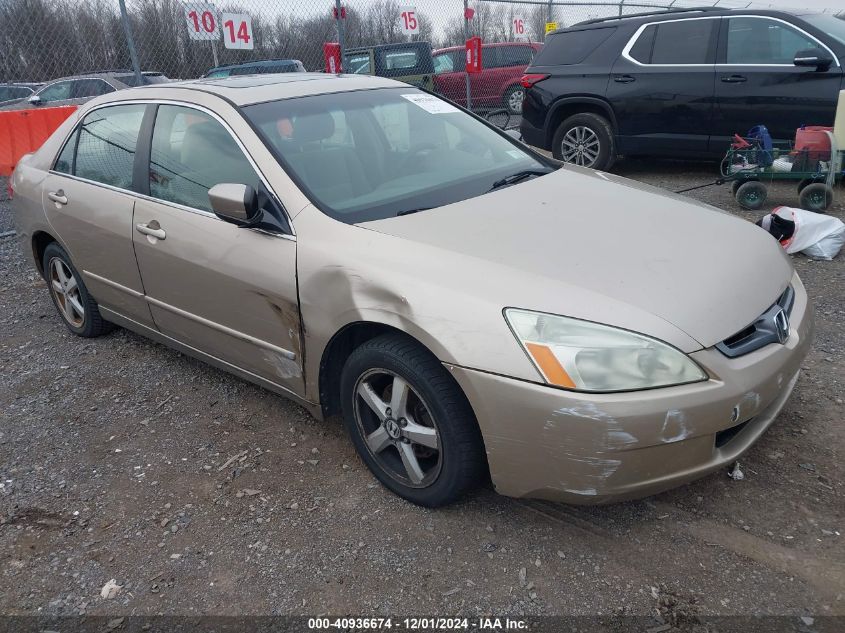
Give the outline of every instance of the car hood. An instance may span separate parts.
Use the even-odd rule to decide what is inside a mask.
[[[706,348],[742,330],[773,304],[789,283],[793,273],[791,262],[774,239],[760,228],[719,210],[661,190],[606,173],[566,166],[551,174],[481,196],[417,214],[364,223],[361,227],[435,248],[439,258],[453,252],[457,278],[474,273],[485,293],[495,292],[503,307],[511,306],[566,315],[631,329],[655,336],[664,329],[647,325],[662,321],[675,327]]]

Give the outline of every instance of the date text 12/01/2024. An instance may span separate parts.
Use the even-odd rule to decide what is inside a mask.
[[[492,617],[468,618],[413,617],[396,619],[392,618],[384,618],[347,617],[343,618],[309,618],[307,627],[311,630],[327,630],[338,629],[346,631],[363,630],[389,630],[393,629],[415,631],[440,630],[510,630],[515,631],[527,629],[528,625],[526,621],[517,619]]]

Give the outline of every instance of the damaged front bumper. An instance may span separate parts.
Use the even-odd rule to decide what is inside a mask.
[[[610,394],[587,394],[568,391],[455,366],[446,365],[470,399],[483,434],[491,476],[497,491],[507,496],[540,498],[578,504],[599,504],[647,496],[690,482],[736,460],[761,436],[778,415],[791,394],[812,339],[813,317],[803,286],[798,281],[789,337],[784,344],[772,344],[739,358],[728,358],[712,347],[690,354],[711,375],[707,382],[645,391]]]

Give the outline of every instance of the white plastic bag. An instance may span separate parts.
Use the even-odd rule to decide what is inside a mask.
[[[777,207],[772,213],[795,223],[795,231],[791,237],[780,242],[789,254],[801,252],[814,259],[831,260],[838,254],[845,243],[845,223],[835,217],[811,212],[799,208]]]

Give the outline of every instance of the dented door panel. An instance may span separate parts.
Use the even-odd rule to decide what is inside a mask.
[[[298,395],[304,394],[296,284],[296,241],[235,226],[206,213],[197,212],[140,198],[136,203],[134,224],[157,225],[165,234],[164,240],[134,231],[134,243],[139,266],[155,323],[162,333],[286,388]]]

